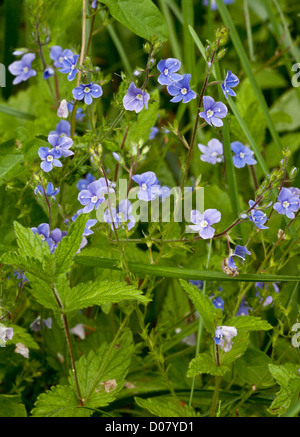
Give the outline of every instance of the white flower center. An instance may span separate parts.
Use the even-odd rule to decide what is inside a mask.
[[[123,219],[123,215],[120,211],[118,214],[117,212],[117,218],[121,220]]]
[[[143,183],[142,186],[141,185],[142,190],[146,191],[147,190],[147,186],[146,183]]]
[[[98,199],[98,198],[95,194],[91,199],[92,204],[93,203],[96,203]]]
[[[137,94],[136,97],[136,99],[141,100],[143,100],[143,98],[142,94]]]
[[[47,161],[50,162],[54,161],[53,160],[53,156],[52,155],[48,155],[47,157]]]
[[[28,67],[24,67],[23,70],[24,73],[28,73],[29,69]]]
[[[168,69],[166,68],[164,71],[164,75],[166,75],[167,77],[168,73]]]
[[[213,157],[215,157],[219,154],[216,152],[212,152],[211,155]]]
[[[242,160],[244,158],[245,154],[246,153],[240,152],[239,156]]]
[[[64,58],[63,56],[60,56],[58,60],[59,60],[60,63],[62,63]]]
[[[207,112],[207,117],[209,118],[213,116],[214,114],[214,110],[213,112],[210,108]]]
[[[288,208],[290,204],[289,203],[288,201],[284,201],[283,203],[283,207],[286,208]]]
[[[202,220],[200,223],[200,225],[203,229],[204,228],[208,226],[208,222],[206,220]]]
[[[75,65],[72,65],[71,68],[71,70],[74,70],[75,69]]]
[[[41,239],[44,240],[45,240],[45,236],[42,234],[40,234]]]
[[[186,88],[182,88],[181,90],[181,94],[184,95],[188,94],[187,93],[187,89]]]
[[[91,91],[89,87],[85,87],[84,90],[85,93],[89,93]]]

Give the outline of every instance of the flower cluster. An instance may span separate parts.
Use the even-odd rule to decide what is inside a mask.
[[[52,148],[44,147],[40,147],[38,153],[42,161],[40,167],[46,172],[50,172],[53,168],[53,166],[58,167],[62,167],[62,163],[58,160],[62,157],[66,157],[70,156],[75,153],[69,150],[73,144],[73,140],[65,135],[60,135],[50,133],[48,137],[48,141]]]

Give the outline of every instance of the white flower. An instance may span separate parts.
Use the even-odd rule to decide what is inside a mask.
[[[84,325],[82,324],[78,324],[71,329],[70,330],[71,333],[77,336],[81,339],[84,340],[85,338],[85,332]]]
[[[17,353],[28,359],[29,357],[29,350],[24,344],[20,343],[16,343],[16,346],[15,353]]]
[[[235,327],[227,326],[221,326],[216,328],[215,333],[215,337],[214,339],[216,344],[221,346],[220,347],[225,351],[223,352],[227,352],[231,350],[233,342],[230,340],[234,337],[237,336],[237,330]]]
[[[64,98],[61,102],[59,107],[57,111],[57,116],[60,118],[67,118],[68,116],[68,111],[67,102]]]

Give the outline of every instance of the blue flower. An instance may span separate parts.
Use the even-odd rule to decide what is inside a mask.
[[[245,261],[245,254],[251,255],[251,252],[244,246],[237,245],[235,248],[234,253],[230,256],[229,257],[228,262],[228,266],[232,269],[236,269],[238,268],[235,263],[233,259],[233,256],[236,256],[244,261]]]
[[[30,329],[35,332],[39,332],[41,329],[41,318],[39,315],[30,325]],[[49,317],[48,319],[44,319],[42,320],[44,327],[45,325],[48,329],[52,329],[52,318]]]
[[[82,108],[77,108],[76,112],[75,119],[79,121],[82,121],[85,116],[85,114]],[[73,110],[74,105],[73,101],[71,102],[67,102],[67,107],[69,112],[72,112]]]
[[[198,96],[196,94],[193,90],[190,89],[189,84],[191,78],[191,74],[185,74],[182,79],[167,86],[168,91],[171,96],[175,96],[171,99],[171,102],[179,103],[182,100],[183,103],[187,103]]]
[[[77,184],[77,189],[80,191],[86,189],[90,183],[95,181],[97,179],[94,176],[89,173],[88,172],[85,178],[79,180]]]
[[[264,226],[264,222],[265,224],[267,220],[267,215],[262,211],[258,209],[254,208],[250,211],[249,219],[260,229],[268,229],[268,227]],[[253,200],[250,200],[249,202],[249,206],[252,208],[255,203]]]
[[[74,141],[70,138],[66,136],[61,136],[49,134],[48,139],[48,141],[52,146],[55,150],[60,151],[62,157],[66,157],[74,155],[74,152],[73,152],[69,150],[72,146]]]
[[[260,282],[256,282],[255,284],[256,292],[255,296],[260,296],[260,291],[263,290],[266,292],[268,288],[269,284],[267,283]],[[263,307],[270,305],[273,301],[273,297],[270,295],[265,298],[266,299],[262,298],[260,300],[261,303],[263,300]],[[279,289],[276,283],[272,283],[274,290],[277,294],[279,291]]]
[[[154,172],[149,171],[139,175],[135,175],[131,178],[140,186],[140,189],[138,193],[138,197],[140,200],[149,201],[153,200],[158,196],[160,195],[160,186],[156,176]]]
[[[278,202],[275,203],[273,207],[279,214],[285,215],[289,218],[294,220],[295,216],[294,212],[297,212],[300,204],[298,196],[293,194],[292,190],[286,188],[282,188],[280,191],[278,198]]]
[[[217,10],[217,5],[215,0],[211,0],[211,10]],[[223,0],[225,4],[231,4],[236,0]],[[202,2],[204,6],[208,6],[209,2],[209,0],[203,0],[203,2]]]
[[[63,61],[67,59],[68,58],[72,58],[74,55],[72,51],[68,49],[64,50],[59,46],[57,44],[56,46],[52,46],[50,50],[50,57],[54,62],[54,66],[57,68],[64,68],[64,66]]]
[[[16,278],[21,280],[21,282],[17,285],[20,287],[22,283],[28,282],[28,280],[25,275],[21,270],[17,270],[19,271],[14,271],[13,275],[17,277]]]
[[[43,78],[46,80],[53,76],[55,73],[53,69],[54,68],[48,67],[44,70],[43,74]]]
[[[97,7],[97,2],[98,4],[97,0],[93,0],[91,6],[92,9],[96,9]]]
[[[71,54],[73,55],[69,57],[64,57],[62,61],[63,67],[59,69],[60,72],[66,74],[68,74],[68,79],[69,81],[73,81],[78,71],[77,67],[76,67],[79,56],[80,55],[75,55]]]
[[[94,233],[90,228],[96,225],[97,221],[98,220],[92,219],[88,219],[90,220],[87,220],[83,234],[83,236],[86,236],[91,235]],[[83,213],[83,209],[79,209],[76,214],[71,218],[73,222],[76,220],[79,215]]]
[[[195,231],[199,232],[199,236],[204,239],[210,239],[214,237],[215,229],[211,225],[218,223],[221,219],[221,214],[218,210],[214,209],[208,209],[204,211],[203,215],[197,210],[191,210],[191,221],[194,225],[189,225],[189,228]]]
[[[47,184],[46,191],[46,196],[52,199],[55,199],[55,196],[59,193],[60,189],[60,188],[53,189],[55,188],[51,182]],[[43,189],[41,185],[37,185],[37,186],[34,191],[34,194],[37,195],[44,197],[44,193]]]
[[[200,117],[205,119],[206,122],[210,125],[215,125],[213,126],[219,127],[223,126],[223,122],[222,122],[221,118],[225,118],[227,114],[227,108],[225,104],[221,102],[215,102],[213,98],[209,96],[204,96],[203,98],[204,112],[200,112],[199,115]]]
[[[41,223],[36,229],[36,227],[32,227],[31,230],[32,230],[34,234],[36,234],[40,235],[40,236],[45,243],[46,241],[50,249],[50,252],[53,253],[55,246],[55,244],[53,240],[50,236],[50,231],[49,224],[45,223]]]
[[[213,305],[218,309],[220,309],[224,310],[224,300],[220,297],[216,297],[213,301]]]
[[[132,207],[131,202],[124,198],[118,205],[117,209],[111,208],[110,212],[108,208],[104,214],[104,221],[107,223],[114,223],[116,229],[123,228],[125,223],[129,231],[134,227],[136,222],[135,218],[132,214]],[[111,226],[112,230],[114,230],[113,224]]]
[[[49,134],[54,135],[62,136],[63,135],[70,137],[71,132],[71,128],[70,123],[66,120],[62,120],[56,125],[56,129],[55,130],[50,132]]]
[[[198,144],[198,146],[199,150],[204,154],[199,157],[202,161],[210,163],[214,165],[214,164],[222,162],[224,160],[223,151],[223,145],[219,140],[214,138],[215,139],[211,139],[208,143],[207,146],[200,144]]]
[[[17,77],[12,81],[14,85],[18,84],[23,81],[25,81],[32,77],[36,75],[36,71],[31,67],[32,62],[35,58],[35,54],[31,53],[28,53],[23,56],[21,60],[13,62],[8,68],[11,74]]]
[[[72,93],[74,98],[78,100],[80,100],[84,99],[84,102],[88,105],[92,104],[93,98],[99,98],[103,93],[102,87],[98,85],[93,82],[89,84],[81,84],[77,87],[73,89]]]
[[[165,60],[162,60],[158,63],[157,68],[160,72],[161,73],[158,78],[158,82],[162,85],[170,85],[174,82],[180,81],[183,77],[183,76],[175,73],[180,69],[181,64],[179,60],[173,58],[169,58]]]
[[[200,280],[189,280],[190,283],[198,288],[202,290],[203,289],[204,281]]]
[[[123,105],[125,109],[130,111],[134,111],[138,114],[144,107],[148,110],[148,102],[150,98],[150,95],[139,88],[138,89],[132,81],[123,100]]]
[[[237,331],[235,327],[227,326],[221,326],[216,328],[215,333],[214,342],[218,345],[226,352],[230,351],[233,343],[232,340],[233,337],[237,336]]]
[[[105,201],[105,194],[109,192],[114,192],[113,188],[111,188],[111,183],[112,182],[108,181],[108,187],[105,178],[101,178],[98,180],[93,182],[88,185],[87,189],[82,190],[78,195],[78,199],[80,203],[84,206],[83,213],[88,213],[95,209],[97,211],[98,206]]]
[[[115,160],[119,162],[121,161],[121,158],[118,153],[114,152],[112,152],[112,154]]]
[[[150,140],[154,139],[157,134],[158,134],[159,130],[157,127],[152,127],[148,138]]]
[[[257,162],[253,157],[254,152],[249,149],[251,148],[246,147],[241,143],[237,141],[231,143],[231,149],[235,154],[233,157],[233,163],[236,168],[241,168],[245,167],[246,163],[248,165],[253,165],[257,163]]]
[[[236,94],[231,88],[236,86],[239,84],[239,80],[237,76],[235,75],[230,71],[228,71],[226,77],[224,81],[221,85],[221,87],[226,98],[228,98],[228,94],[230,96],[236,96]]]
[[[247,304],[245,300],[243,300],[240,305],[237,314],[237,316],[244,316],[249,315],[249,312],[252,311],[252,308]]]
[[[62,167],[62,165],[59,159],[61,157],[61,153],[60,150],[53,149],[51,150],[47,147],[40,147],[38,151],[38,155],[42,160],[40,167],[46,172],[48,172],[52,170],[53,166],[58,167]]]

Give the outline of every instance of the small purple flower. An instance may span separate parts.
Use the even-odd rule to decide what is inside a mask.
[[[69,81],[73,81],[78,71],[77,67],[76,67],[79,56],[80,55],[73,55],[69,57],[64,57],[64,59],[62,61],[63,67],[59,69],[60,72],[66,74],[68,74],[68,79]]]
[[[233,343],[232,340],[233,337],[237,336],[237,331],[235,327],[225,326],[216,327],[214,340],[217,345],[218,345],[226,352],[230,351]]]
[[[14,271],[13,275],[17,277],[16,278],[21,280],[21,282],[17,285],[20,287],[22,283],[28,282],[28,280],[25,275],[21,270],[17,270],[19,271]]]
[[[112,154],[115,160],[119,162],[121,161],[121,159],[118,153],[114,152],[112,152]]]
[[[237,76],[235,75],[230,71],[228,71],[226,77],[224,81],[221,85],[221,87],[226,98],[228,98],[228,94],[230,96],[236,96],[236,94],[231,88],[236,86],[239,84],[239,80]]]
[[[90,220],[87,220],[83,234],[83,236],[86,236],[91,235],[94,233],[90,228],[96,225],[97,221],[98,220],[92,219],[88,219]],[[79,209],[76,214],[71,218],[73,222],[76,220],[79,215],[83,213],[83,209]]]
[[[13,85],[19,84],[20,82],[25,81],[32,77],[36,75],[36,71],[33,69],[31,67],[32,62],[35,58],[35,54],[31,53],[28,53],[23,56],[21,60],[13,62],[8,68],[11,74],[17,77],[13,80]]]
[[[8,328],[6,327],[2,324],[0,324],[0,347],[3,347],[7,341],[8,340],[12,340],[13,336],[14,336],[14,332],[12,327]]]
[[[56,45],[57,46],[52,46],[50,50],[50,57],[54,62],[54,66],[57,68],[64,68],[64,66],[63,61],[67,59],[68,58],[72,58],[74,55],[72,51],[68,49],[63,50],[60,46]]]
[[[264,222],[265,224],[267,220],[267,215],[262,211],[256,208],[253,208],[250,212],[249,219],[260,229],[268,229],[268,227],[264,226]],[[249,206],[252,207],[256,203],[252,200],[249,201]]]
[[[86,189],[90,183],[95,181],[96,179],[92,174],[88,173],[87,174],[85,177],[85,178],[79,180],[77,184],[77,189],[80,191]]]
[[[241,168],[245,167],[246,163],[248,165],[253,165],[257,163],[257,162],[253,157],[254,152],[249,149],[251,148],[246,147],[241,143],[237,141],[231,143],[231,149],[235,154],[233,157],[233,163],[236,168]]]
[[[58,167],[62,167],[62,163],[58,160],[61,156],[61,151],[59,150],[53,149],[51,150],[47,147],[40,147],[38,151],[38,155],[42,160],[40,167],[46,172],[48,172],[52,170],[53,166]]]
[[[54,242],[50,236],[50,231],[49,224],[45,223],[41,223],[36,229],[36,227],[32,227],[31,230],[32,230],[34,234],[36,234],[40,235],[40,236],[44,242],[46,241],[50,249],[50,252],[53,253],[54,249]]]
[[[244,246],[237,245],[235,248],[234,253],[230,256],[229,257],[228,262],[228,266],[232,269],[236,269],[238,268],[235,263],[233,259],[234,256],[236,256],[244,261],[245,261],[245,254],[250,255],[251,255],[251,252]]]
[[[252,309],[247,303],[245,300],[242,300],[242,301],[239,307],[237,314],[237,316],[244,316],[249,315],[249,312],[253,310]]]
[[[204,96],[203,98],[204,112],[200,112],[199,115],[200,117],[205,119],[206,122],[210,125],[215,125],[213,126],[219,127],[223,126],[223,122],[222,122],[221,118],[225,118],[227,114],[227,108],[225,104],[221,102],[215,102],[213,98],[209,96]]]
[[[92,9],[96,9],[97,7],[97,2],[98,4],[97,0],[93,0],[91,6]]]
[[[223,151],[223,145],[219,140],[214,138],[215,139],[211,139],[208,143],[207,146],[200,144],[198,144],[198,146],[199,150],[204,154],[200,156],[201,161],[207,162],[214,165],[223,161],[224,160]]]
[[[161,188],[154,172],[150,171],[149,171],[139,175],[135,175],[131,178],[140,186],[140,189],[138,193],[138,198],[141,200],[145,201],[149,201],[154,200],[158,195],[159,197]]]
[[[126,94],[123,99],[123,105],[125,109],[130,111],[134,111],[138,114],[144,107],[148,110],[148,102],[150,98],[150,95],[139,88],[138,89],[132,81],[128,89]]]
[[[44,70],[43,74],[43,78],[46,80],[53,76],[55,73],[53,69],[54,68],[48,67]]]
[[[292,193],[293,197],[298,197],[299,199],[300,193],[300,189],[296,187],[290,187],[289,189]]]
[[[60,136],[64,135],[68,137],[70,137],[71,132],[71,128],[70,123],[66,120],[62,120],[56,125],[56,129],[55,130],[50,132],[49,134],[52,135],[56,135]]]
[[[56,195],[59,193],[60,189],[60,188],[53,189],[55,188],[51,182],[47,184],[46,191],[46,196],[49,198],[54,200]],[[44,197],[44,193],[43,189],[41,185],[37,185],[37,186],[34,191],[34,194],[37,195]]]
[[[157,127],[152,127],[148,138],[150,140],[154,139],[157,134],[158,134],[159,130]]]
[[[111,207],[111,213],[108,208],[104,214],[104,220],[106,223],[114,223],[116,229],[123,228],[125,223],[129,231],[134,227],[136,222],[135,218],[132,214],[132,207],[131,202],[124,198],[118,205],[117,209]],[[111,224],[112,231],[114,229],[113,224]]]
[[[164,85],[170,85],[182,79],[184,77],[183,76],[176,73],[180,68],[181,64],[179,60],[173,58],[169,58],[165,60],[162,60],[158,63],[157,68],[159,70],[161,74],[159,75],[158,80],[159,84]]]
[[[39,315],[30,325],[30,329],[35,332],[39,332],[41,329],[41,318]],[[48,319],[43,319],[42,321],[43,325],[50,329],[52,328],[52,318],[49,317]]]
[[[82,108],[77,108],[75,118],[76,120],[81,121],[84,119],[85,115],[85,114]],[[71,113],[73,110],[74,105],[73,101],[71,102],[67,102],[67,107],[69,112]]]
[[[74,152],[70,151],[69,149],[71,148],[73,144],[73,140],[70,138],[66,136],[61,136],[49,134],[48,138],[48,142],[52,145],[53,149],[54,149],[60,152],[62,157],[66,157],[74,155]]]
[[[189,74],[185,74],[182,79],[167,86],[168,91],[171,96],[175,96],[171,99],[171,102],[177,103],[181,101],[181,99],[183,103],[187,103],[193,99],[194,99],[198,96],[197,95],[194,91],[190,89],[189,82],[190,84],[191,75]]]
[[[221,214],[218,210],[214,209],[208,209],[204,211],[203,215],[197,210],[191,210],[191,221],[194,225],[189,225],[189,228],[195,231],[199,232],[199,236],[204,239],[210,239],[214,237],[215,229],[211,225],[218,223],[221,219]]]
[[[297,212],[299,208],[300,204],[300,202],[298,196],[293,195],[293,193],[290,189],[286,188],[282,188],[279,194],[278,198],[278,202],[275,203],[273,207],[279,214],[285,215],[289,218],[294,220],[295,216],[294,212]]]
[[[84,102],[88,105],[89,105],[93,102],[93,98],[99,98],[103,93],[101,86],[96,84],[93,82],[89,84],[81,84],[77,87],[73,89],[72,93],[74,98],[78,100],[80,100],[84,99]]]
[[[54,253],[55,248],[57,247],[59,242],[61,241],[63,237],[67,235],[67,233],[66,231],[62,231],[58,228],[54,228],[50,233],[50,237],[52,240],[54,245],[51,251],[51,249],[50,248],[51,253]]]
[[[78,195],[78,200],[83,206],[84,204],[83,213],[88,213],[95,209],[97,211],[98,206],[105,201],[105,194],[109,192],[114,192],[113,188],[111,188],[111,183],[112,182],[108,181],[108,187],[105,178],[101,178],[96,181],[89,184],[87,188],[81,191]]]

